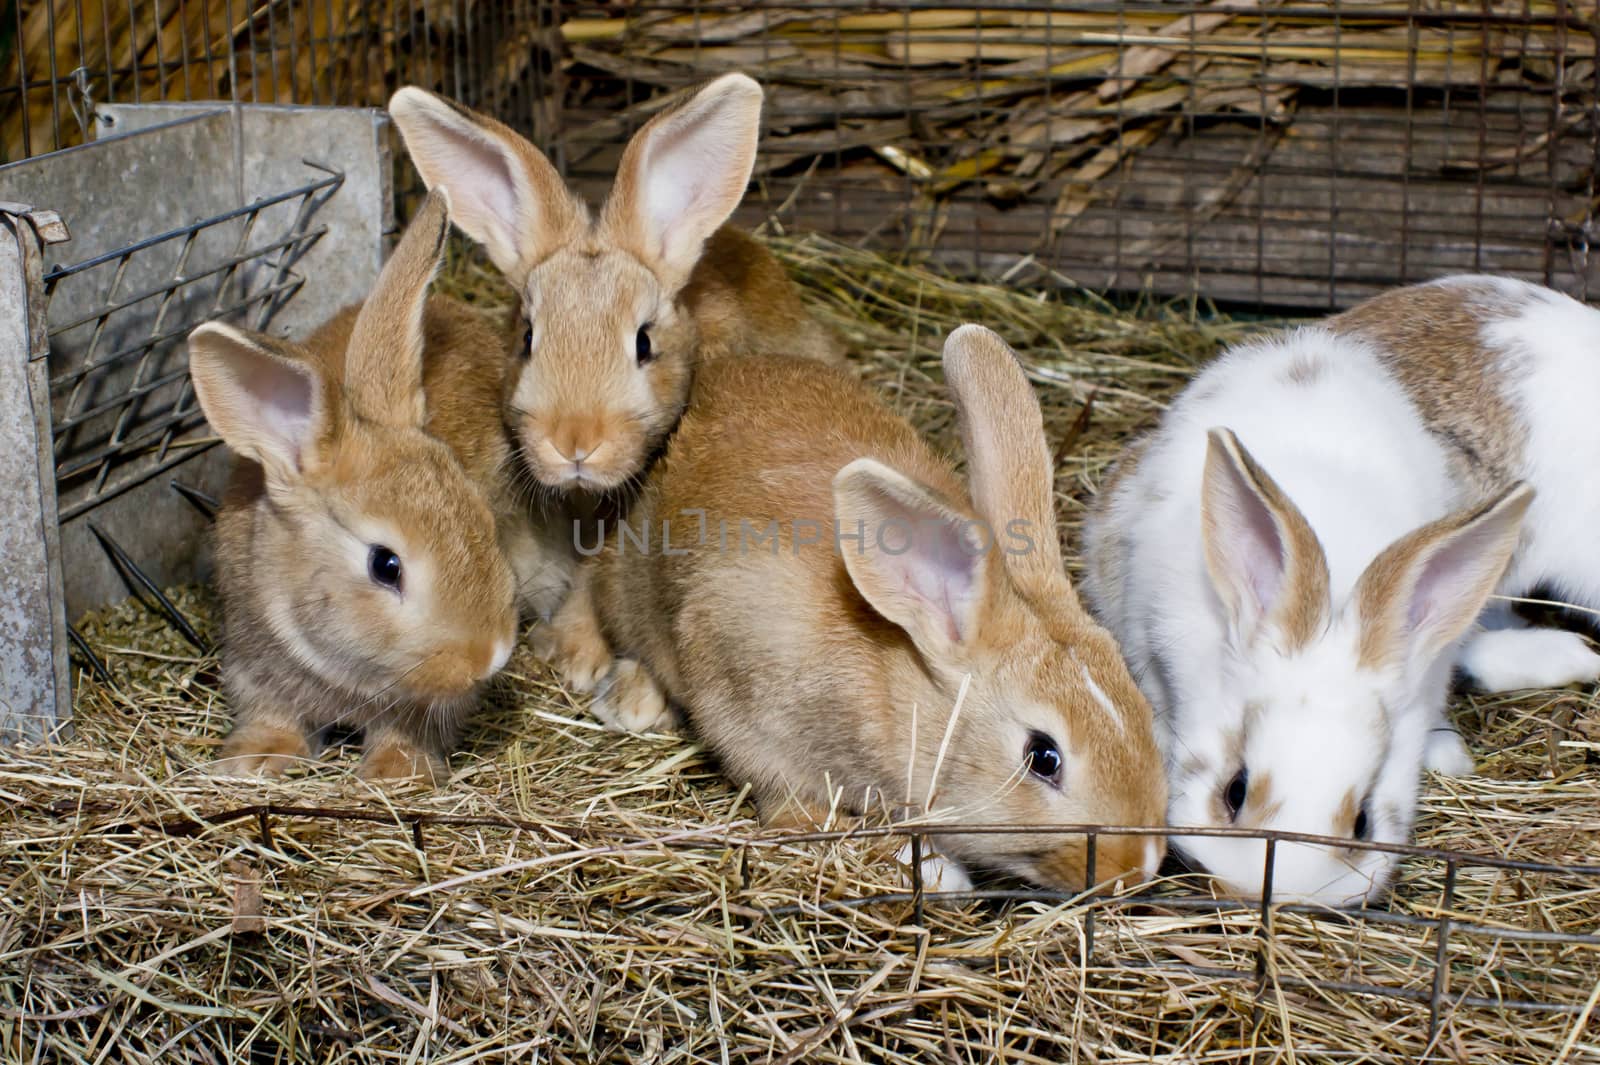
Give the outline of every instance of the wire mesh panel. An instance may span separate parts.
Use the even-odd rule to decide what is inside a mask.
[[[101,105],[94,116],[102,136],[94,142],[0,167],[0,197],[13,217],[58,217],[66,222],[39,253],[23,257],[28,282],[9,311],[28,339],[8,352],[25,369],[32,406],[25,433],[39,458],[29,490],[8,496],[7,522],[14,529],[48,529],[49,595],[8,615],[28,632],[59,632],[46,653],[1,674],[39,678],[57,659],[64,678],[67,640],[83,641],[64,621],[129,595],[164,605],[163,588],[208,574],[206,518],[226,483],[228,461],[206,423],[189,378],[185,338],[202,321],[223,320],[277,334],[302,335],[368,291],[381,263],[384,234],[392,225],[386,117],[369,109],[180,105]],[[0,734],[18,717],[24,734],[47,736],[68,716],[65,684],[57,684],[54,700],[13,700],[0,710]],[[182,466],[182,493],[158,476]],[[198,647],[203,644],[179,617],[173,620]],[[27,546],[11,542],[0,563]]]
[[[225,2],[88,4],[61,1],[15,8],[16,31],[0,72],[3,148],[12,158],[74,143],[105,100],[212,99],[379,105],[402,83],[432,86],[532,134],[591,195],[602,194],[624,136],[676,92],[730,68],[755,74],[768,88],[767,131],[746,222],[777,212],[785,225],[927,254],[967,273],[1276,306],[1343,307],[1383,287],[1469,269],[1515,274],[1586,297],[1600,282],[1592,256],[1600,122],[1594,6],[1584,0],[1099,0],[961,5],[938,1],[751,4],[715,0],[590,4],[537,0],[354,3],[302,0],[240,8]]]
[[[308,165],[308,180],[274,195],[49,271],[44,280],[51,305],[52,425],[60,517],[64,521],[92,509],[102,501],[169,468],[215,441],[207,434],[192,438],[205,421],[189,381],[184,339],[197,322],[222,318],[262,329],[305,281],[291,266],[326,230],[314,223],[317,205],[341,185],[342,174]]]
[[[539,40],[552,5],[531,0],[378,0],[285,0],[251,5],[227,0],[129,0],[123,3],[76,0],[48,0],[6,7],[0,35],[0,163],[77,144],[89,138],[96,106],[107,102],[210,101],[380,107],[398,84],[430,85],[515,121],[530,121],[541,81]]]
[[[748,216],[780,208],[786,224],[928,252],[964,272],[1284,306],[1341,307],[1390,285],[1473,269],[1528,277],[1584,297],[1600,284],[1591,256],[1600,132],[1593,6],[1556,0],[1345,0],[1328,4],[1195,2],[788,4],[667,3],[647,0],[610,19],[569,4],[560,27],[571,57],[569,104],[556,137],[575,176],[598,187],[615,163],[617,132],[655,106],[651,93],[680,90],[715,72],[739,68],[761,76],[768,90],[768,129],[759,166],[765,195]]]

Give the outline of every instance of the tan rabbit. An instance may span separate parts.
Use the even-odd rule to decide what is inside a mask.
[[[521,316],[512,334],[506,413],[529,471],[542,485],[565,492],[602,493],[626,485],[643,470],[683,412],[696,366],[721,355],[781,352],[838,362],[843,356],[838,340],[805,310],[786,271],[757,241],[724,223],[742,199],[754,163],[762,98],[760,86],[743,74],[720,76],[678,105],[655,115],[626,146],[610,196],[597,216],[567,188],[549,161],[526,140],[502,124],[415,87],[402,88],[388,107],[426,184],[450,190],[457,227],[481,244],[521,297]]]
[[[375,778],[443,774],[446,752],[463,717],[476,703],[480,684],[503,666],[516,640],[518,578],[506,556],[515,551],[519,570],[536,575],[551,567],[565,586],[561,554],[547,562],[528,508],[514,497],[512,446],[498,413],[504,365],[498,336],[458,303],[427,295],[450,226],[445,195],[429,196],[363,304],[340,313],[300,345],[212,322],[189,337],[190,368],[196,393],[211,424],[238,456],[232,485],[216,526],[217,579],[224,605],[223,683],[236,721],[217,766],[220,772],[275,775],[309,754],[315,731],[332,724],[359,726],[366,732],[362,775]]]
[[[855,813],[905,802],[918,810],[932,792],[934,814],[1008,825],[1095,823],[1146,826],[1162,823],[1166,791],[1149,709],[1110,636],[1084,613],[1063,571],[1054,518],[1050,462],[1037,401],[1011,350],[989,330],[965,325],[949,337],[943,355],[971,471],[971,492],[906,422],[850,374],[814,361],[779,357],[724,360],[702,368],[690,407],[628,517],[629,532],[608,529],[604,550],[585,567],[555,621],[563,652],[558,663],[575,684],[604,683],[596,711],[613,724],[635,729],[668,724],[667,698],[684,707],[692,726],[735,780],[748,783],[767,822],[818,820],[833,804]],[[1087,857],[1082,836],[956,834],[937,841],[952,858],[1054,886],[1083,887]],[[1165,847],[1159,839],[1127,834],[1100,838],[1096,878],[1153,875]]]

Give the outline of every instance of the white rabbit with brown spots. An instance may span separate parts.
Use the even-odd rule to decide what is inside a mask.
[[[1278,844],[1273,885],[1276,896],[1345,905],[1377,896],[1390,884],[1397,864],[1392,855],[1359,848],[1361,842],[1398,843],[1409,839],[1424,766],[1451,772],[1470,771],[1471,758],[1444,716],[1451,672],[1460,644],[1506,569],[1534,492],[1512,479],[1487,496],[1457,476],[1443,447],[1372,344],[1322,328],[1308,328],[1231,349],[1196,377],[1150,436],[1135,444],[1097,500],[1088,526],[1086,591],[1096,612],[1117,637],[1155,711],[1169,777],[1168,821],[1176,827],[1251,828],[1336,837],[1352,845]],[[1175,836],[1173,846],[1214,875],[1228,893],[1252,896],[1262,890],[1265,845],[1260,839]]]

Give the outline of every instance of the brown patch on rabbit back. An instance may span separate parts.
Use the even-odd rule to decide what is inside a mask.
[[[1503,353],[1486,348],[1482,334],[1486,325],[1515,315],[1524,304],[1488,281],[1465,280],[1411,286],[1386,292],[1330,319],[1326,324],[1331,331],[1371,341],[1417,408],[1428,428],[1448,445],[1457,474],[1480,494],[1496,491],[1515,480],[1527,441],[1526,429],[1505,392],[1514,372]]]
[[[708,239],[702,257],[681,296],[699,326],[700,359],[747,355],[792,355],[836,364],[843,360],[845,349],[837,336],[807,311],[788,272],[760,242],[734,226],[724,225]]]

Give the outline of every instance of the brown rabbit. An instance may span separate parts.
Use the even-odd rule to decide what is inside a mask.
[[[456,302],[426,295],[449,230],[447,198],[430,194],[363,304],[344,310],[300,345],[216,323],[199,326],[188,339],[195,392],[212,425],[239,458],[216,530],[217,578],[224,605],[223,681],[236,721],[216,767],[220,772],[276,775],[309,754],[312,734],[330,724],[347,724],[365,729],[364,777],[440,776],[458,724],[476,702],[481,683],[504,665],[516,638],[518,579],[566,586],[564,555],[546,555],[529,509],[512,491],[513,449],[498,413],[504,363],[497,334]]]
[[[595,711],[610,723],[635,730],[668,723],[667,696],[679,705],[734,779],[749,783],[765,821],[805,821],[837,806],[853,813],[937,794],[934,815],[1015,825],[1094,823],[1147,826],[1161,823],[1166,791],[1149,709],[1109,634],[1084,613],[1063,571],[1053,510],[1050,460],[1037,401],[1011,350],[991,331],[966,325],[949,337],[943,357],[971,470],[971,492],[906,422],[850,374],[814,361],[779,357],[724,360],[702,368],[693,400],[627,521],[579,573],[574,592],[557,614],[558,664],[575,685],[604,684]],[[1082,836],[953,834],[938,841],[950,857],[1052,885],[1082,888],[1087,865]],[[1150,836],[1112,835],[1099,842],[1097,874],[1152,876],[1165,846]]]
[[[597,217],[567,188],[552,165],[530,142],[491,119],[415,87],[401,88],[390,101],[389,110],[425,183],[450,190],[456,225],[485,249],[521,297],[521,315],[512,335],[506,413],[529,471],[542,485],[565,492],[599,493],[622,487],[642,471],[683,412],[696,366],[724,354],[785,353],[839,362],[843,352],[836,338],[806,312],[786,271],[758,241],[724,224],[743,196],[755,158],[763,92],[750,77],[732,74],[715,79],[678,105],[655,115],[626,146],[610,196]]]

